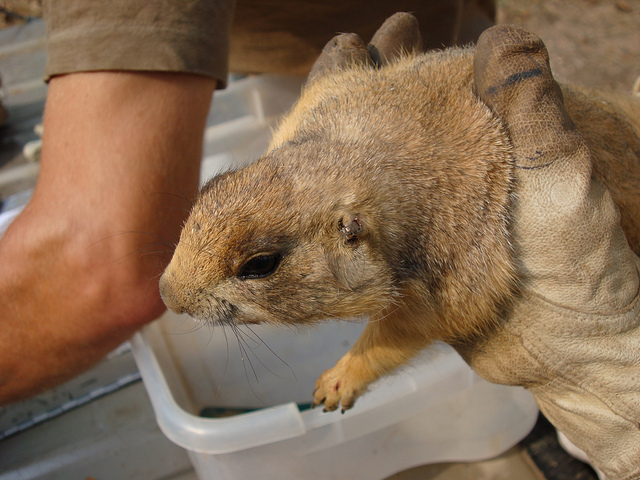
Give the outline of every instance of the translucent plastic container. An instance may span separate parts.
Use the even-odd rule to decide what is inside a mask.
[[[538,410],[531,395],[521,388],[492,385],[480,379],[449,346],[438,344],[429,349],[410,366],[376,383],[347,413],[325,413],[320,409],[308,410],[316,378],[346,353],[364,327],[358,322],[335,322],[298,330],[282,327],[255,326],[236,329],[197,325],[192,319],[168,313],[132,338],[133,352],[162,432],[171,440],[186,449],[201,480],[249,479],[278,480],[381,479],[414,466],[446,461],[474,461],[498,456],[528,434],[536,421]],[[288,109],[300,92],[300,80],[278,77],[251,77],[232,83],[229,89],[216,94],[205,139],[202,181],[227,167],[257,158],[266,147],[271,130],[279,115]],[[217,418],[203,418],[203,411]]]
[[[380,479],[413,466],[446,461],[473,461],[497,456],[526,436],[536,422],[537,408],[530,394],[523,389],[494,385],[480,379],[449,346],[438,344],[429,349],[410,366],[378,382],[346,413],[303,409],[311,400],[315,380],[323,370],[332,366],[357,338],[362,326],[354,323],[326,324],[297,332],[284,328],[253,327],[237,339],[233,332],[217,327],[196,327],[191,319],[167,315],[133,338],[133,351],[161,429],[169,439],[186,449],[201,480],[250,479]],[[205,409],[217,411],[221,418],[204,418],[198,415]]]

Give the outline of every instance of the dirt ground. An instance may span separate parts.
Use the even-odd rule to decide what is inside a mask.
[[[559,81],[572,83],[588,87],[596,87],[628,92],[640,73],[640,0],[497,0],[498,14],[498,23],[508,23],[522,26],[539,35],[546,44],[551,56],[552,70]],[[22,21],[22,17],[36,17],[41,15],[41,0],[0,0],[0,27]]]
[[[640,74],[640,0],[498,0],[498,22],[520,25],[539,35],[545,43],[550,53],[552,70],[559,81],[572,83],[588,87],[604,88],[624,92],[629,92],[635,80]]]

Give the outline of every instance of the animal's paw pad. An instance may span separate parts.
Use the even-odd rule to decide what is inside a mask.
[[[357,377],[352,372],[338,364],[335,367],[324,372],[317,381],[314,393],[314,400],[312,406],[324,405],[324,411],[327,412],[337,410],[341,405],[343,414],[347,410],[353,407],[356,400],[364,391],[368,383]]]

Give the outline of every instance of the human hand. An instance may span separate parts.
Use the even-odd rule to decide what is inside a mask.
[[[516,173],[516,183],[513,230],[514,247],[521,276],[521,290],[496,329],[481,342],[458,348],[470,365],[483,377],[493,382],[525,386],[532,391],[543,413],[610,478],[637,478],[640,474],[640,430],[637,425],[640,414],[640,303],[638,299],[638,259],[629,247],[619,223],[619,214],[607,189],[594,175],[591,150],[565,110],[561,89],[552,77],[545,47],[538,37],[513,27],[499,26],[486,31],[479,40],[474,62],[474,73],[478,95],[504,122],[514,146]]]

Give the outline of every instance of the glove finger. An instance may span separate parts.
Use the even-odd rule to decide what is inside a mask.
[[[423,42],[420,32],[417,18],[412,14],[403,12],[398,12],[387,19],[374,35],[368,47],[373,61],[379,66],[385,65],[393,61],[402,55],[411,52],[423,52]]]
[[[474,59],[474,73],[477,92],[481,99],[503,120],[509,131],[516,149],[516,165],[522,168],[542,168],[558,159],[577,154],[589,156],[583,139],[565,109],[562,93],[551,72],[547,49],[540,38],[520,28],[500,25],[486,30],[479,39]]]
[[[307,81],[309,84],[328,73],[332,73],[340,70],[352,64],[374,65],[366,46],[362,39],[355,33],[345,33],[336,36],[326,44],[310,71]]]

